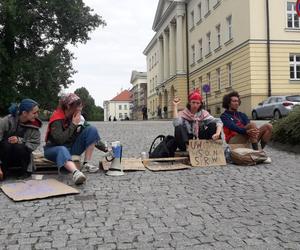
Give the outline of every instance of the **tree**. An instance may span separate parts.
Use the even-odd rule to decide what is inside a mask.
[[[104,112],[103,108],[100,107],[95,105],[95,102],[91,95],[89,93],[87,89],[83,87],[76,89],[74,93],[79,96],[83,103],[83,109],[82,113],[85,118],[86,119],[92,121],[102,121],[104,117]]]
[[[89,38],[88,34],[93,30],[100,25],[104,26],[105,22],[101,16],[92,13],[93,10],[84,4],[82,0],[70,0],[66,1],[56,0],[1,0],[0,5],[0,107],[0,113],[3,113],[10,102],[19,100],[26,97],[36,99],[44,109],[51,109],[56,106],[59,92],[72,83],[71,77],[75,72],[72,65],[73,55],[67,48],[68,44],[75,45],[78,43],[85,43]]]

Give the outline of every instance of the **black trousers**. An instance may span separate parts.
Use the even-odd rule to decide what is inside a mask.
[[[180,125],[175,127],[175,139],[179,149],[182,151],[186,151],[186,145],[187,145],[189,140],[193,139],[193,134],[189,134],[187,130],[183,125]],[[216,123],[209,123],[206,129],[202,128],[199,128],[199,133],[198,138],[200,139],[204,139],[208,140],[213,138],[211,137],[216,133],[216,129],[217,129]]]
[[[31,151],[23,144],[11,144],[7,142],[9,141],[1,141],[0,144],[0,159],[2,163],[1,166],[4,176],[11,175],[22,176],[26,174],[27,172],[28,165],[31,159]]]

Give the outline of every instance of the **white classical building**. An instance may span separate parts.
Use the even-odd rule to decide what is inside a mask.
[[[104,109],[104,121],[109,121],[109,120],[113,121],[115,117],[115,120],[124,120],[128,118],[131,119],[131,113],[132,97],[132,93],[128,90],[124,90],[119,94],[112,99],[108,101],[104,101],[103,103]]]
[[[147,73],[145,72],[132,71],[131,78],[130,82],[133,86],[131,90],[133,96],[132,99],[132,119],[135,120],[142,120],[143,118],[142,109],[147,106]]]

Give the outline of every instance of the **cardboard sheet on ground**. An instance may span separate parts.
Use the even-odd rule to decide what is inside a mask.
[[[122,158],[121,163],[122,166],[124,171],[145,171],[146,169],[143,164],[140,158]],[[105,160],[99,163],[103,163],[102,164],[103,169],[107,171],[110,168],[111,164],[111,163]]]
[[[187,166],[188,160],[188,158],[186,157],[171,157],[169,158],[157,158],[145,159],[143,162],[146,168],[152,171],[167,171],[178,170],[188,169],[192,168],[188,165]]]
[[[73,188],[54,179],[47,179],[45,180],[29,180],[24,182],[20,182],[5,184],[1,186],[2,191],[10,198],[16,201],[21,201],[39,199],[56,196],[71,194],[77,194],[80,192]]]
[[[189,143],[189,153],[191,165],[194,167],[199,167],[218,166],[222,166],[226,165],[226,161],[225,159],[223,146],[221,140],[216,141],[208,140],[190,140]]]
[[[152,171],[167,171],[188,169],[192,168],[190,166],[182,163],[176,162],[173,163],[173,164],[170,162],[151,162],[150,164],[146,165],[147,169],[151,170]]]

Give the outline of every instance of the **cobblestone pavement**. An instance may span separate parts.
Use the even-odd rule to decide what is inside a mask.
[[[101,173],[89,174],[87,183],[79,188],[81,194],[27,202],[13,202],[0,192],[0,249],[45,249],[49,248],[64,249],[273,249],[300,249],[300,155],[279,151],[269,147],[267,151],[272,157],[273,163],[269,165],[262,165],[251,167],[241,167],[230,165],[223,167],[197,168],[190,170],[154,173],[149,171],[143,172],[131,172],[121,177],[109,177]],[[141,151],[147,151],[150,143],[157,134],[172,134],[171,122],[150,122],[95,123],[104,138],[109,141],[120,139],[124,146],[124,156],[138,156]],[[69,177],[59,177],[53,176],[72,185]],[[100,159],[100,153],[96,152],[95,163]]]

